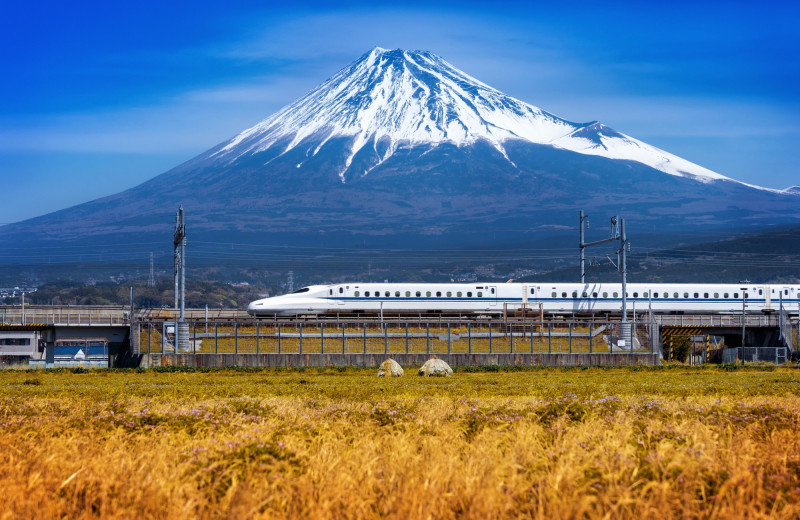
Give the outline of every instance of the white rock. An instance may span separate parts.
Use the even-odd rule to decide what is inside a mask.
[[[445,361],[434,357],[428,360],[419,370],[418,374],[421,376],[451,376],[454,372]]]
[[[393,359],[389,358],[380,365],[378,373],[378,377],[398,377],[403,376],[404,372],[403,368]]]

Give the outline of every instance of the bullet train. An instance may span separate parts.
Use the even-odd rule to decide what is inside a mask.
[[[249,304],[248,313],[254,316],[277,316],[360,313],[415,314],[422,313],[499,314],[518,311],[523,308],[554,314],[620,313],[622,304],[621,283],[538,283],[353,283],[308,286],[289,294],[257,300]],[[627,309],[663,313],[764,313],[785,312],[796,315],[800,307],[800,285],[710,284],[645,284],[627,283]]]

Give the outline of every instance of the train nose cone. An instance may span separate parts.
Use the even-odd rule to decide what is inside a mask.
[[[252,315],[255,311],[257,302],[251,302],[248,306],[247,308],[247,312]]]

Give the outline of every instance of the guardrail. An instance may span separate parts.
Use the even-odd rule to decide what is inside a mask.
[[[699,327],[742,327],[743,317],[745,327],[779,327],[779,315],[741,315],[704,314],[702,315],[655,315],[654,320],[662,326]]]
[[[122,306],[25,306],[24,310],[21,306],[0,306],[0,325],[12,325],[16,324],[71,325],[91,326],[98,325],[129,325],[129,309]]]

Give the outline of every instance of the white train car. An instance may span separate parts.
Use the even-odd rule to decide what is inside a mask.
[[[498,314],[523,307],[558,314],[584,314],[610,312],[620,312],[622,304],[621,283],[545,283],[355,283],[309,286],[289,294],[253,301],[248,307],[248,313],[257,316],[356,313],[461,313]],[[772,313],[782,309],[796,315],[800,304],[800,285],[711,284],[627,284],[628,310],[634,307],[640,311],[650,309],[659,313],[742,313]]]

